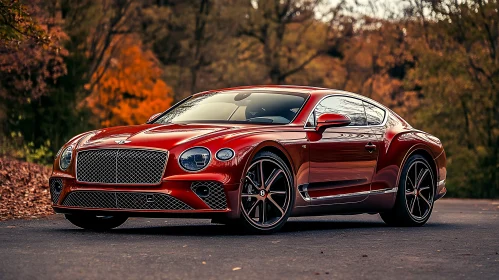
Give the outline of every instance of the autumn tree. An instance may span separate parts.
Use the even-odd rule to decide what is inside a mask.
[[[35,1],[0,1],[0,34],[1,38],[0,47],[0,128],[1,132],[0,141],[5,145],[11,145],[15,148],[24,147],[28,145],[39,147],[43,144],[46,148],[52,144],[46,137],[39,137],[42,124],[42,119],[38,117],[42,100],[51,94],[53,88],[57,85],[58,79],[67,73],[65,58],[68,53],[63,44],[67,37],[62,27],[60,15],[56,11],[52,1],[33,0]]]
[[[0,46],[4,48],[7,47],[14,47],[27,39],[32,39],[38,43],[42,44],[46,44],[50,42],[49,34],[46,31],[31,15],[32,11],[36,10],[34,5],[29,6],[25,5],[19,0],[0,0]]]
[[[288,0],[284,1],[274,0],[270,1],[248,1],[240,17],[242,22],[239,26],[239,34],[253,39],[254,44],[250,43],[250,47],[245,47],[247,52],[254,52],[250,56],[264,66],[267,72],[268,82],[274,84],[281,84],[285,82],[286,78],[301,71],[316,58],[325,52],[328,41],[333,39],[335,34],[331,32],[341,14],[344,1],[329,9],[325,13],[319,11],[323,1]],[[323,24],[326,19],[328,24]]]
[[[231,43],[234,23],[228,16],[233,8],[231,6],[232,0],[175,0],[171,1],[147,1],[145,7],[140,11],[141,21],[141,35],[146,46],[150,46],[165,68],[165,80],[175,88],[175,99],[180,100],[193,93],[211,88],[221,80],[215,76],[220,75],[217,68],[220,62],[225,60],[229,55],[227,48]]]
[[[85,105],[89,107],[98,119],[100,125],[105,126],[127,125],[145,123],[151,115],[164,111],[171,105],[172,99],[172,94],[171,90],[161,78],[162,72],[155,57],[152,52],[143,50],[139,40],[131,36],[116,41],[120,43],[109,56],[110,65],[106,68],[102,67],[94,74],[100,77],[99,81],[94,88],[92,93],[86,100]]]
[[[493,197],[499,195],[499,59],[498,51],[499,43],[498,23],[499,19],[499,2],[494,0],[441,1],[411,0],[411,7],[406,12],[423,27],[413,32],[415,53],[417,57],[416,69],[411,72],[411,87],[418,88],[423,97],[416,124],[422,128],[434,133],[442,139],[447,151],[449,168],[448,184],[452,194],[479,197]]]

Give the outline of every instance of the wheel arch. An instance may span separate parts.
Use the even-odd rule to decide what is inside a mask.
[[[430,165],[434,174],[434,180],[439,179],[439,167],[435,159],[442,148],[427,140],[426,133],[415,130],[407,130],[403,131],[397,131],[387,138],[388,144],[380,153],[375,179],[377,175],[379,180],[386,182],[386,187],[393,188],[398,187],[403,168],[410,156],[418,154],[424,157]]]
[[[257,145],[252,151],[247,158],[243,171],[243,175],[251,163],[252,159],[260,152],[264,151],[268,151],[273,153],[280,157],[286,164],[294,179],[296,174],[292,159],[290,155],[282,145],[276,141],[268,140],[269,141],[264,141]],[[241,177],[244,178],[244,176]]]
[[[429,164],[431,169],[432,169],[434,176],[433,181],[434,179],[435,186],[434,184],[435,191],[436,191],[438,176],[438,169],[435,161],[431,152],[430,148],[426,146],[423,144],[417,144],[412,147],[407,153],[402,162],[399,169],[397,181],[396,185],[398,186],[400,181],[400,177],[402,173],[404,167],[407,161],[411,156],[415,155],[419,155],[423,157]]]

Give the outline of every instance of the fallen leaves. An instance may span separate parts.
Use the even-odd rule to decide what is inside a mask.
[[[234,271],[241,270],[241,267],[235,267],[231,270]]]
[[[48,182],[52,168],[32,163],[28,163],[4,157],[0,159],[0,220],[35,218],[46,216],[53,213],[51,206],[49,187]]]

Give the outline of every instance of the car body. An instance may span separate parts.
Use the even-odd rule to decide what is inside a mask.
[[[371,213],[381,213],[387,223],[406,225],[420,225],[425,223],[431,212],[433,202],[445,194],[446,158],[442,143],[437,137],[414,128],[388,108],[363,96],[343,91],[312,87],[290,86],[255,86],[208,91],[196,94],[178,103],[163,113],[153,116],[147,124],[105,128],[80,134],[66,143],[56,157],[50,183],[54,210],[71,218],[84,217],[205,217],[224,223],[243,220],[243,224],[254,232],[272,232],[278,230],[289,216]],[[279,180],[275,196],[285,196],[280,204],[272,200],[270,187],[264,186],[275,173],[280,173],[273,179]],[[396,217],[405,204],[407,212],[424,206],[427,201],[428,210],[419,210],[421,218]],[[237,113],[239,121],[222,121],[232,107],[236,108],[228,120]],[[267,211],[283,216],[266,223]],[[416,156],[415,170],[408,166],[408,160],[414,161]],[[423,175],[425,182],[418,182]],[[186,154],[191,148],[199,148]],[[413,188],[406,188],[412,182]]]

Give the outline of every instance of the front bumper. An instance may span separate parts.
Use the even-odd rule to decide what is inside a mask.
[[[438,182],[437,183],[437,194],[435,198],[435,200],[442,198],[447,192],[447,190],[445,184],[446,180],[442,180]]]
[[[196,178],[196,181],[176,180],[166,180],[155,186],[148,185],[144,186],[136,185],[132,186],[120,185],[106,185],[79,183],[73,178],[50,177],[50,187],[54,211],[58,213],[70,214],[79,213],[91,213],[97,215],[118,215],[152,217],[212,217],[225,216],[229,218],[236,218],[239,214],[238,200],[239,184],[223,184],[216,181],[204,180]],[[205,186],[211,191],[202,196],[196,194],[195,189],[201,186]],[[59,187],[55,182],[61,185]]]

